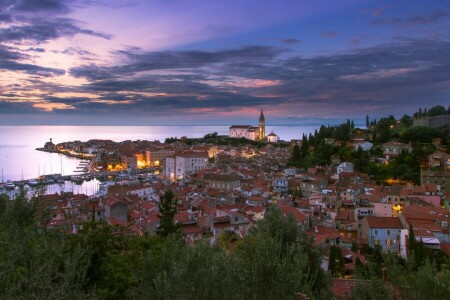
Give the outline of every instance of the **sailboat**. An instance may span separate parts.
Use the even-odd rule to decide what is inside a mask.
[[[18,187],[19,185],[20,187],[24,186],[25,182],[24,180],[23,169],[22,170],[21,175],[21,179],[18,183]]]
[[[60,169],[61,173],[60,177],[59,177],[56,179],[57,183],[62,184],[66,183],[65,182],[64,178],[63,177],[63,167],[62,160],[62,156],[60,153]]]

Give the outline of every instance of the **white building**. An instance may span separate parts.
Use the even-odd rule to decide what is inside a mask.
[[[337,173],[338,175],[343,172],[352,173],[354,172],[354,164],[349,162],[344,162],[339,165],[338,165],[337,169]]]
[[[278,137],[273,131],[267,136],[268,142],[273,143],[279,142],[278,141]]]
[[[165,176],[172,179],[180,179],[184,178],[188,174],[206,168],[208,164],[208,153],[190,152],[188,153],[184,153],[178,154],[171,156],[166,157],[165,164]]]
[[[254,127],[249,125],[231,125],[229,129],[229,137],[234,138],[245,138],[251,140],[257,140],[258,134],[258,127]]]
[[[258,127],[254,127],[250,125],[233,125],[229,127],[229,137],[232,138],[245,138],[247,139],[256,141],[257,140],[261,141],[265,139],[266,138],[265,133],[265,119],[262,109],[260,114],[259,121],[259,125]]]

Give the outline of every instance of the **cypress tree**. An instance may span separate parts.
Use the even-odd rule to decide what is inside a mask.
[[[177,233],[180,231],[180,226],[174,223],[174,218],[177,212],[176,202],[173,200],[174,196],[171,190],[165,192],[164,196],[160,200],[160,202],[158,206],[159,210],[160,225],[157,231],[159,235],[166,237],[170,234]]]
[[[300,146],[299,148],[298,144],[295,144],[294,149],[293,147],[292,161],[295,162],[299,162],[301,161],[301,157]]]

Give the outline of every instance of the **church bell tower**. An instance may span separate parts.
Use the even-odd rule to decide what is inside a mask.
[[[258,137],[258,141],[259,140],[261,141],[265,139],[265,119],[262,108],[261,111],[259,119]]]

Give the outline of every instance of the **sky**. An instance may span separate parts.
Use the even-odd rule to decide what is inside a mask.
[[[412,114],[421,107],[450,104],[450,0],[398,0],[394,1],[344,0],[209,0],[0,0],[0,125],[223,125],[256,123],[262,108],[266,116],[266,123],[271,125],[332,124],[348,119],[363,121],[368,114],[371,119],[392,115]]]

